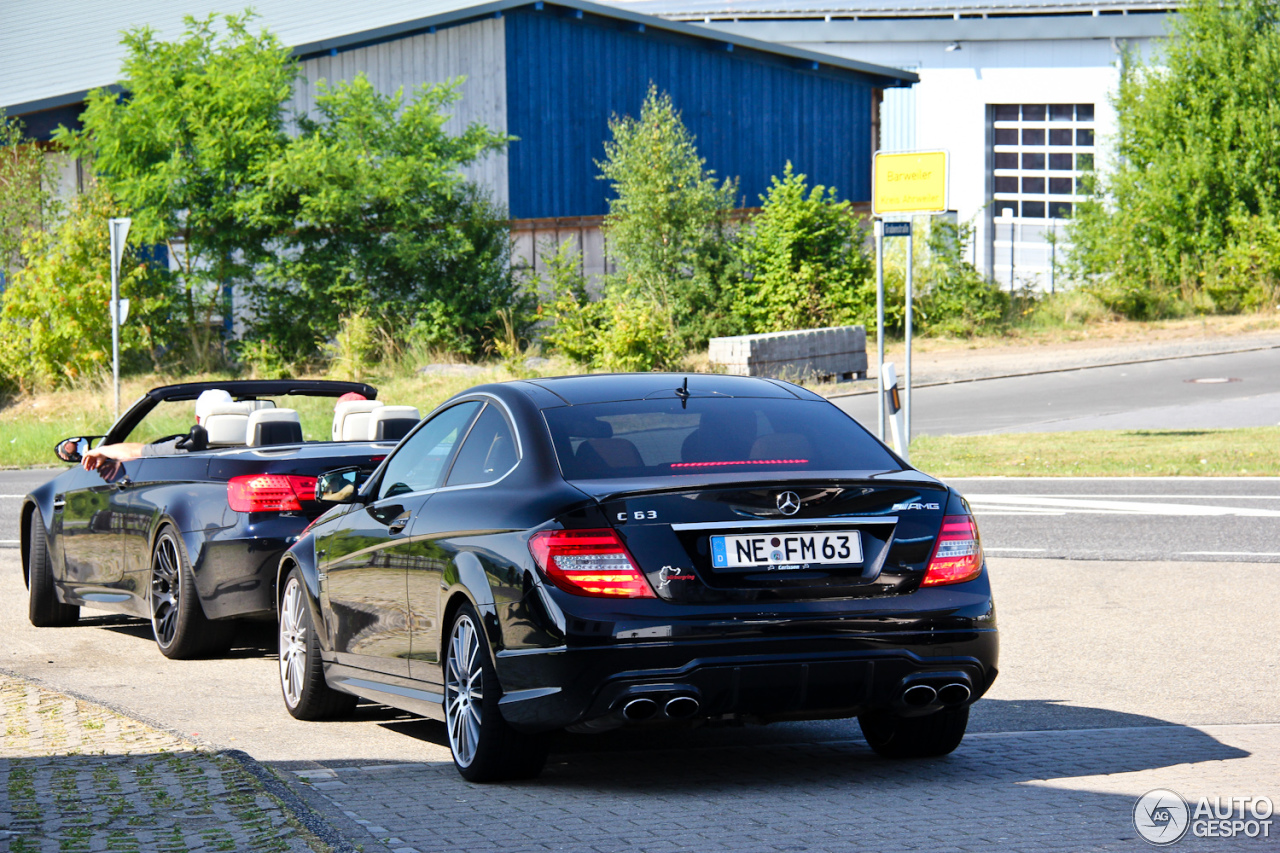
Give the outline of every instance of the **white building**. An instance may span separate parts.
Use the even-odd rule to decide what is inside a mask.
[[[1094,163],[1106,158],[1116,119],[1110,100],[1118,81],[1120,55],[1126,48],[1146,52],[1152,39],[1165,35],[1177,0],[1125,0],[1091,3],[1084,0],[684,0],[617,0],[618,5],[672,19],[698,22],[736,34],[917,72],[921,80],[914,88],[886,90],[880,116],[881,150],[946,150],[950,152],[950,199],[961,220],[974,223],[974,263],[1004,285],[1012,280],[1049,289],[1056,265],[1052,241],[1078,201],[1079,176]]]

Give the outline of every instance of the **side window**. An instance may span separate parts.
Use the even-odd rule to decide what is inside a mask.
[[[466,402],[450,408],[437,415],[421,428],[389,459],[379,488],[378,499],[439,487],[446,466],[458,441],[465,434],[466,428],[482,404],[477,402]]]
[[[463,443],[456,460],[448,476],[447,486],[489,482],[498,479],[508,472],[518,461],[516,447],[510,426],[497,405],[489,404],[483,411]]]

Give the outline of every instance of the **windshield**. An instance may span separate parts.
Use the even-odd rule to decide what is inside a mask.
[[[582,405],[543,410],[565,478],[571,480],[606,479],[697,474],[779,471],[897,470],[902,467],[881,444],[855,421],[825,401],[695,397],[682,404],[679,399],[646,400]]]

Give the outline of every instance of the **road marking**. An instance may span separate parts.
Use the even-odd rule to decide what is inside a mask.
[[[1136,515],[1214,517],[1234,516],[1247,517],[1280,518],[1280,510],[1239,507],[1214,506],[1168,503],[1152,503],[1103,499],[1063,498],[1048,498],[1037,495],[1019,495],[969,494],[968,500],[978,514],[1000,511],[1006,512],[1060,510],[1070,513],[1094,513]]]
[[[0,544],[19,544],[21,540],[11,539],[0,539]]]
[[[1168,499],[1225,500],[1280,500],[1280,495],[1228,495],[1224,494],[1212,495],[1177,494],[1108,494],[1102,497],[1109,499],[1123,498],[1128,499],[1153,499],[1164,500]],[[1051,498],[1094,499],[1095,496],[1078,494],[1037,494],[1038,497]],[[1000,497],[999,495],[986,495],[986,499],[994,499]]]
[[[1255,556],[1280,557],[1280,552],[1254,552],[1232,551],[1198,551],[1194,552],[1180,552],[1184,556]]]
[[[0,495],[0,499],[19,499],[25,497],[25,495],[13,494],[14,495],[6,494]]]
[[[983,549],[986,553],[999,552],[1045,552],[1049,549],[1043,548],[1025,548],[999,547],[995,548],[987,547]]]

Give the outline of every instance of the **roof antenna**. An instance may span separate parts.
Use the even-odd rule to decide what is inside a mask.
[[[691,395],[688,390],[688,379],[686,375],[684,379],[682,387],[676,389],[675,392],[677,396],[681,399],[682,405],[682,409],[687,408],[687,402]]]

